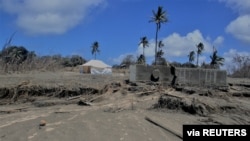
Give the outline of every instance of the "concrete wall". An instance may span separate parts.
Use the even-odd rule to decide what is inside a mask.
[[[165,66],[153,66],[137,65],[130,65],[130,78],[129,76],[130,81],[150,81],[151,79],[151,75],[154,70],[158,69],[160,73],[159,81],[170,81],[172,80],[172,76],[170,72],[170,68]]]
[[[176,82],[181,85],[187,85],[206,86],[227,86],[227,75],[226,71],[222,70],[210,69],[190,68],[176,68],[176,72],[177,78]],[[151,81],[151,75],[153,71],[158,69],[160,73],[159,78],[159,82],[163,82],[168,83],[170,84],[173,77],[170,72],[170,67],[166,66],[155,66],[135,65],[131,65],[130,68],[130,73],[129,77],[130,81]]]

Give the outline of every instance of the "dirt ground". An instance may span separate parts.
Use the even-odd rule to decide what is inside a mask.
[[[182,140],[182,127],[186,124],[232,124],[237,125],[241,124],[246,125],[250,125],[250,79],[244,79],[228,78],[228,88],[205,88],[182,86],[178,86],[175,88],[160,83],[146,82],[129,82],[128,78],[128,74],[119,73],[115,73],[111,75],[94,75],[82,74],[74,72],[32,72],[25,74],[16,74],[0,75],[0,141],[42,141],[46,140],[55,141],[67,141],[71,140],[78,141],[86,140],[91,141],[136,141],[140,140],[149,141],[177,141]]]

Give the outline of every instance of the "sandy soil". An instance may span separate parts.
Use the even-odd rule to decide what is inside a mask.
[[[220,89],[189,87],[181,87],[173,88],[169,86],[164,86],[159,83],[143,82],[132,83],[127,81],[129,76],[122,74],[115,74],[107,76],[101,75],[95,76],[70,72],[32,72],[34,73],[22,74],[0,75],[0,141],[42,141],[46,140],[57,141],[67,141],[71,140],[78,141],[86,140],[91,141],[136,141],[140,140],[149,141],[159,141],[163,140],[176,141],[182,140],[182,126],[185,124],[250,124],[250,103],[249,99],[250,79],[236,79],[228,78],[229,85],[228,89]],[[41,119],[47,123],[44,126],[40,126]],[[44,93],[37,89],[44,89]]]

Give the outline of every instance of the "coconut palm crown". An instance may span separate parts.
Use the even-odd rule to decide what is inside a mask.
[[[201,41],[196,47],[197,47],[197,67],[199,63],[199,56],[202,52],[204,49],[204,45]]]
[[[217,55],[217,50],[214,49],[212,56],[210,56],[211,61],[210,64],[211,66],[212,64],[213,68],[219,68],[220,65],[221,67],[224,63],[224,58]]]
[[[91,52],[93,56],[94,54],[95,58],[96,60],[96,53],[99,53],[100,52],[99,48],[99,44],[96,40],[92,45],[91,48],[92,48]]]
[[[195,51],[191,51],[188,56],[189,60],[189,63],[192,63],[194,61],[195,57]]]

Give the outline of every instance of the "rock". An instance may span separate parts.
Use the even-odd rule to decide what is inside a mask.
[[[45,120],[41,120],[39,126],[45,126],[47,122]]]

